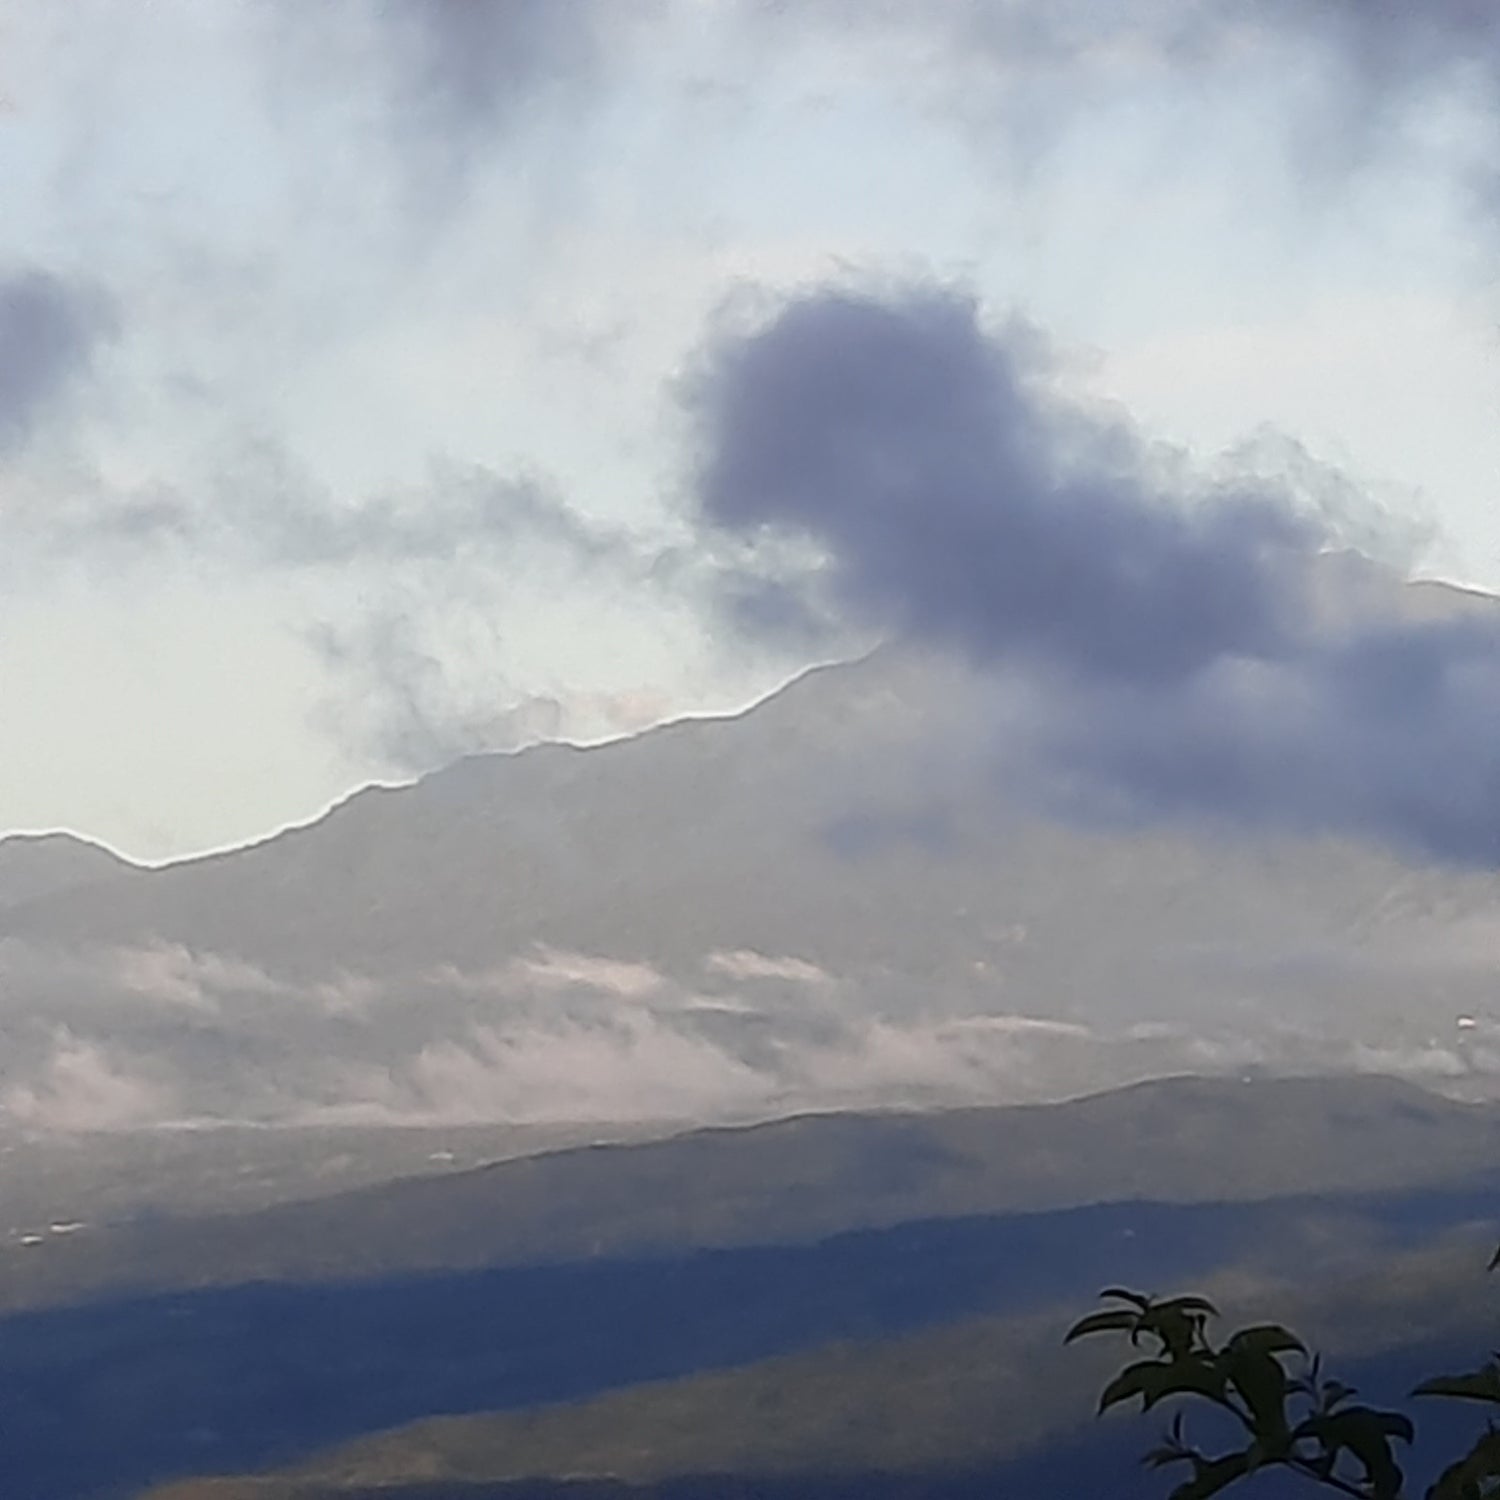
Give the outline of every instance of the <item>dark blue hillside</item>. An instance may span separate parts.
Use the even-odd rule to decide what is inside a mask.
[[[1482,1188],[1396,1197],[1222,1205],[1106,1205],[1043,1214],[924,1222],[843,1235],[814,1246],[752,1248],[667,1258],[428,1276],[361,1284],[259,1285],[105,1302],[15,1316],[0,1322],[0,1493],[44,1500],[126,1495],[148,1481],[185,1473],[252,1469],[290,1461],[311,1449],[424,1416],[581,1399],[611,1387],[745,1363],[841,1339],[872,1339],[975,1314],[1086,1306],[1100,1285],[1114,1280],[1165,1289],[1284,1242],[1309,1215],[1337,1214],[1359,1244],[1400,1244],[1488,1214],[1495,1199]]]

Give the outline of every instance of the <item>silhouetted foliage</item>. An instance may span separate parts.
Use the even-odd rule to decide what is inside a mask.
[[[1313,1484],[1362,1500],[1410,1500],[1401,1456],[1416,1434],[1411,1416],[1359,1403],[1355,1388],[1327,1375],[1318,1359],[1291,1330],[1273,1323],[1245,1327],[1216,1344],[1208,1333],[1218,1311],[1203,1297],[1182,1296],[1158,1300],[1120,1287],[1102,1292],[1106,1307],[1077,1321],[1065,1338],[1117,1334],[1142,1353],[1107,1383],[1098,1410],[1136,1401],[1147,1412],[1166,1401],[1178,1404],[1162,1442],[1143,1458],[1153,1468],[1188,1471],[1170,1492],[1169,1500],[1209,1500],[1257,1472],[1279,1467]],[[1500,1426],[1494,1418],[1469,1451],[1448,1465],[1425,1493],[1427,1500],[1500,1500]],[[1427,1378],[1411,1394],[1469,1401],[1500,1409],[1500,1353],[1475,1372]],[[1216,1427],[1229,1433],[1211,1453],[1189,1440],[1184,1405],[1218,1413]]]

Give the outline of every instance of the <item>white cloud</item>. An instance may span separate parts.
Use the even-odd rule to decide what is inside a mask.
[[[40,1076],[32,1083],[13,1086],[0,1095],[0,1104],[14,1122],[28,1129],[69,1133],[112,1131],[161,1123],[175,1113],[173,1091],[132,1071],[103,1044],[61,1030],[55,1038],[52,1054]]]
[[[1455,1080],[1473,1072],[1472,1065],[1452,1049],[1435,1044],[1399,1046],[1358,1043],[1350,1049],[1350,1062],[1356,1072],[1413,1077],[1422,1080]]]
[[[220,997],[231,992],[254,995],[287,994],[288,987],[255,965],[213,953],[198,953],[180,944],[159,942],[145,947],[115,950],[112,977],[130,993],[170,1005],[179,1005],[192,1009],[216,1009]]]
[[[738,981],[762,979],[781,980],[804,984],[823,984],[831,982],[833,976],[819,966],[799,958],[788,956],[768,956],[749,949],[713,952],[705,961],[705,968]]]
[[[720,1049],[643,1014],[629,1014],[608,1025],[501,1030],[491,1026],[478,1026],[460,1038],[429,1042],[406,1064],[395,1068],[354,1070],[346,1075],[343,1097],[310,1112],[310,1119],[354,1119],[405,1123],[554,1122],[717,1118],[761,1103],[766,1096],[765,1079]]]
[[[355,1017],[368,1015],[385,992],[382,984],[371,976],[342,972],[332,978],[314,983],[305,993],[329,1016]]]
[[[511,967],[519,978],[545,988],[577,986],[628,999],[639,999],[660,989],[665,982],[664,976],[651,965],[542,947],[535,958],[521,960]]]

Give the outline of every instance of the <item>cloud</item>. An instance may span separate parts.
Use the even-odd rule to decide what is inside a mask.
[[[331,1098],[303,1114],[309,1120],[399,1124],[425,1123],[727,1120],[809,1109],[1014,1101],[1046,1095],[1058,1078],[1111,1067],[1108,1045],[1080,1026],[1014,1016],[892,1020],[847,1016],[818,1035],[798,1038],[790,1031],[764,1055],[742,1056],[724,1040],[737,1025],[759,1021],[758,1013],[699,1005],[668,1014],[629,1007],[590,1017],[482,1025],[428,1043],[403,1063],[342,1069]],[[721,1036],[695,1028],[715,1021],[728,1027]]]
[[[1013,186],[1046,179],[1036,168],[1059,146],[1113,113],[1131,129],[1142,122],[1134,101],[1144,89],[1166,95],[1176,84],[1222,107],[1221,121],[1250,109],[1260,113],[1255,138],[1288,161],[1309,209],[1354,186],[1371,165],[1406,167],[1425,185],[1438,179],[1467,191],[1482,220],[1494,225],[1500,185],[1493,161],[1500,142],[1500,15],[1484,0],[1440,0],[1430,5],[1393,0],[1125,0],[1105,8],[1085,0],[931,0],[923,5],[870,4],[857,0],[808,0],[793,6],[739,0],[736,13],[767,55],[821,47],[844,76],[860,68],[913,100],[926,115],[945,115],[978,143],[990,171],[1004,175]],[[1196,148],[1179,124],[1158,137],[1157,173],[1174,177]],[[1107,172],[1108,153],[1091,140],[1085,148]],[[1233,155],[1232,128],[1217,137]]]
[[[1020,688],[1002,756],[1009,781],[1061,809],[1125,819],[1177,815],[1369,836],[1443,858],[1500,865],[1500,613],[1427,623],[1368,618],[1332,632],[1310,586],[1330,577],[1318,554],[1336,539],[1336,519],[1301,506],[1263,474],[1208,484],[1144,442],[1120,418],[1062,404],[1031,331],[985,328],[975,302],[956,291],[921,286],[881,296],[838,289],[796,295],[765,325],[717,335],[684,394],[698,434],[696,498],[703,526],[740,544],[728,601],[743,626],[765,632],[853,627],[955,651]]]
[[[479,5],[469,0],[389,0],[376,11],[397,93],[394,103],[410,125],[450,137],[490,131],[549,84],[593,82],[610,61],[606,44],[619,7],[602,0],[499,0]]]
[[[356,756],[403,774],[424,771],[467,754],[511,748],[566,733],[588,739],[628,731],[664,716],[666,704],[645,694],[569,694],[564,700],[520,691],[505,677],[504,623],[519,609],[588,583],[591,599],[668,597],[670,561],[649,537],[582,515],[537,479],[507,479],[481,466],[433,465],[425,483],[347,501],[318,483],[273,444],[252,444],[197,496],[167,484],[129,488],[81,475],[63,491],[16,480],[0,510],[0,566],[33,585],[64,570],[83,569],[118,580],[137,568],[186,560],[237,576],[299,581],[318,591],[320,617],[296,630],[328,681],[316,723]]]
[[[101,344],[114,332],[113,310],[101,291],[75,283],[43,270],[27,270],[0,277],[0,454],[21,444],[52,404],[88,371]]]
[[[423,1047],[407,1064],[386,1069],[353,1069],[344,1076],[341,1099],[316,1111],[312,1117],[391,1123],[554,1122],[721,1118],[762,1102],[766,1083],[752,1068],[709,1042],[686,1033],[645,1012],[628,1011],[591,1025],[563,1020],[549,1026],[477,1027],[461,1037],[435,1041]]]
[[[1129,687],[1081,690],[1054,702],[1033,750],[1061,804],[1107,818],[1118,814],[1129,820],[1187,814],[1252,827],[1374,835],[1408,850],[1481,866],[1500,865],[1500,617],[1374,628],[1348,639],[1310,647],[1290,661],[1269,664],[1227,659],[1171,692]]]
[[[707,527],[757,543],[802,539],[817,550],[801,573],[770,579],[785,601],[782,612],[760,611],[766,626],[832,618],[956,647],[981,662],[1013,657],[1049,662],[1073,674],[1148,682],[1180,678],[1224,654],[1280,655],[1291,648],[1301,627],[1296,571],[1313,557],[1322,538],[1315,527],[1266,494],[1230,494],[1208,507],[1161,489],[1148,456],[1128,429],[1091,420],[1050,400],[1032,336],[1020,330],[986,333],[974,302],[948,291],[921,288],[887,299],[836,290],[794,298],[767,327],[714,342],[686,397],[699,429],[698,505]]]
[[[1042,104],[1043,90],[1023,87],[1042,75],[1053,96],[1058,73],[1072,80],[1074,97],[1087,100],[1089,75],[1139,77],[1168,70],[1198,72],[1274,46],[1286,47],[1306,61],[1335,64],[1360,86],[1366,105],[1399,104],[1429,79],[1449,72],[1475,76],[1500,97],[1500,19],[1485,0],[1438,0],[1418,7],[1399,0],[1222,0],[1185,4],[1180,0],[1128,0],[1105,11],[1086,0],[934,0],[920,7],[863,4],[860,0],[809,0],[802,5],[769,7],[747,0],[740,13],[753,22],[843,42],[863,38],[878,43],[887,61],[911,63],[913,49],[925,49],[924,61],[943,63],[945,84],[966,76],[1023,88],[1029,103]],[[1068,100],[1054,98],[1053,108],[1068,108]]]
[[[1317,37],[1369,77],[1395,84],[1416,80],[1439,70],[1461,70],[1482,75],[1492,87],[1500,87],[1500,15],[1483,0],[1436,0],[1420,6],[1405,5],[1399,0],[1324,0],[1311,6],[1294,0],[1273,0],[1273,4],[1251,7],[1242,2],[1238,8],[1241,16],[1255,16],[1263,24]]]
[[[820,966],[792,956],[770,956],[748,949],[714,952],[705,961],[705,969],[736,981],[757,980],[778,980],[807,985],[817,985],[831,983],[833,976]]]
[[[255,965],[213,953],[198,954],[181,944],[157,942],[147,947],[116,949],[108,977],[133,996],[191,1010],[216,1010],[221,997],[229,994],[269,996],[288,993],[288,987]]]
[[[289,59],[314,88],[325,88],[331,71],[348,91],[363,92],[367,107],[361,123],[376,125],[357,145],[366,150],[371,139],[383,143],[396,174],[396,206],[408,226],[430,232],[460,206],[470,177],[515,139],[573,134],[591,117],[620,75],[634,35],[664,8],[654,0],[623,6],[600,0],[386,0],[372,7],[357,1],[308,8],[293,2],[275,7],[273,58],[282,70]],[[363,156],[360,169],[367,173],[375,163]]]
[[[536,615],[549,603],[587,584],[587,602],[603,608],[620,598],[637,607],[646,596],[666,601],[671,579],[660,577],[662,552],[647,537],[586,518],[537,485],[506,483],[483,471],[436,481],[429,494],[342,512],[315,502],[265,517],[251,508],[233,535],[266,537],[261,556],[268,566],[362,569],[367,580],[354,607],[309,626],[302,637],[327,674],[331,690],[318,722],[359,756],[402,774],[425,772],[461,757],[560,737],[595,739],[637,729],[664,716],[666,704],[652,693],[569,693],[564,698],[520,691],[506,675],[506,627],[518,598]],[[574,594],[574,622],[585,606]]]
[[[822,1109],[950,1106],[1057,1098],[1178,1072],[1377,1070],[1436,1081],[1469,1092],[1495,1091],[1500,1065],[1487,999],[1493,964],[1457,974],[1434,939],[1394,980],[1359,946],[1324,975],[1251,970],[1232,953],[1209,954],[1188,971],[1122,962],[1118,992],[1140,994],[1140,1003],[1079,1018],[1066,977],[878,970],[811,977],[806,961],[733,951],[684,961],[684,976],[607,954],[533,949],[480,969],[377,976],[338,970],[284,979],[228,956],[171,945],[59,952],[8,940],[0,946],[0,1030],[7,1043],[0,1071],[0,1131],[74,1132],[230,1122],[434,1126],[462,1122],[727,1121]]]
[[[569,952],[543,947],[536,957],[520,961],[514,966],[518,977],[529,983],[545,988],[580,987],[625,999],[638,999],[659,990],[665,982],[665,976],[650,965]]]
[[[260,565],[303,568],[435,561],[458,565],[479,558],[514,560],[522,550],[548,547],[580,565],[600,564],[629,552],[632,540],[622,532],[589,522],[539,482],[502,478],[482,468],[436,467],[427,483],[397,495],[376,495],[358,503],[343,503],[298,472],[284,456],[265,448],[254,451],[223,488],[214,505],[197,518],[198,546],[215,546],[228,554],[238,550]]]
[[[476,618],[489,644],[443,642],[430,616],[432,603],[419,591],[403,606],[399,591],[386,587],[388,599],[350,620],[318,625],[307,631],[306,642],[326,670],[331,687],[316,721],[351,751],[401,774],[419,774],[469,755],[514,749],[548,735],[554,717],[517,695],[493,664],[505,655],[494,621]]]
[[[113,1054],[107,1045],[62,1030],[57,1034],[51,1056],[41,1077],[33,1083],[13,1086],[0,1095],[0,1105],[15,1123],[29,1130],[70,1133],[113,1131],[158,1123],[173,1114],[174,1102],[170,1089],[145,1078]]]
[[[589,521],[535,479],[506,479],[480,466],[435,465],[424,483],[351,501],[340,499],[305,473],[275,444],[253,443],[241,447],[210,487],[205,501],[165,487],[139,494],[112,488],[98,478],[81,484],[56,516],[27,516],[44,549],[59,559],[90,544],[127,545],[142,554],[181,547],[200,559],[212,557],[261,569],[302,570],[442,564],[450,573],[547,551],[580,568],[644,561],[642,546],[626,531]]]

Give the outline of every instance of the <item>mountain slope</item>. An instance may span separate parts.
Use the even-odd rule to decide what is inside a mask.
[[[924,1219],[1033,1211],[1137,1199],[1184,1203],[1247,1201],[1292,1194],[1411,1190],[1466,1183],[1492,1173],[1500,1159],[1500,1108],[1452,1103],[1388,1079],[1219,1081],[1179,1079],[1055,1105],[904,1115],[806,1117],[745,1129],[702,1131],[663,1141],[568,1150],[237,1215],[95,1226],[38,1245],[0,1248],[0,1306],[48,1305],[113,1288],[157,1289],[261,1281],[346,1280],[418,1271],[565,1262],[741,1245],[807,1243],[838,1232]]]

